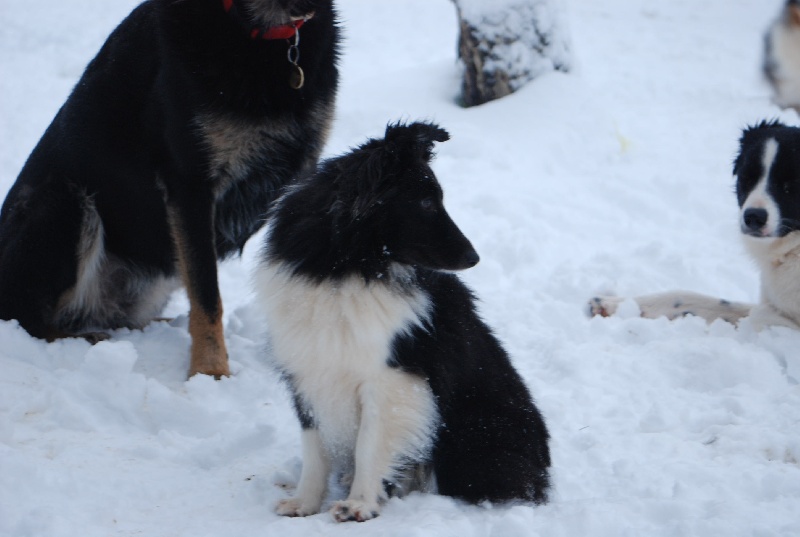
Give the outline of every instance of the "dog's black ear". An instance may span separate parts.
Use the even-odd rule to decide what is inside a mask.
[[[777,119],[773,119],[771,120],[763,120],[755,125],[751,125],[745,128],[740,139],[740,144],[744,145],[745,143],[754,138],[759,136],[770,129],[787,127]]]
[[[391,153],[403,158],[409,154],[420,157],[429,162],[433,155],[433,147],[435,142],[443,142],[449,140],[450,134],[436,124],[428,122],[415,122],[407,125],[400,123],[389,124],[386,129],[385,138],[386,147]]]

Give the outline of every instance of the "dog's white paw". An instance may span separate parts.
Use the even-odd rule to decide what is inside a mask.
[[[624,298],[612,296],[599,296],[591,299],[588,304],[588,312],[589,316],[597,316],[608,317],[614,314],[617,310],[619,306],[624,300]]]
[[[303,517],[317,514],[320,510],[320,504],[315,502],[306,501],[302,498],[298,497],[294,497],[282,500],[278,503],[275,510],[278,515],[292,517]]]
[[[349,499],[347,500],[339,501],[335,503],[330,511],[335,520],[339,522],[353,521],[362,522],[375,518],[379,515],[380,507],[377,502],[369,502],[358,500]]]

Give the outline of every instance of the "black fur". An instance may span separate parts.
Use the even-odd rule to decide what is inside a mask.
[[[800,179],[795,171],[800,170],[800,128],[787,126],[777,121],[763,121],[756,125],[745,129],[740,139],[740,149],[734,163],[734,174],[736,178],[736,190],[739,207],[743,205],[750,193],[764,173],[763,164],[764,147],[767,140],[773,139],[778,142],[778,152],[770,170],[768,181],[768,193],[778,206],[780,217],[780,224],[778,228],[778,236],[782,237],[794,231],[800,230]]]
[[[316,165],[332,117],[337,81],[338,32],[331,0],[238,0],[238,11],[265,25],[288,24],[291,17],[313,12],[313,17],[302,26],[299,63],[305,73],[305,84],[299,91],[289,86],[288,40],[252,40],[224,8],[221,0],[147,0],[135,9],[114,31],[90,64],[29,158],[6,199],[0,215],[0,319],[17,319],[31,335],[49,338],[90,330],[142,325],[135,312],[156,277],[182,276],[194,308],[216,323],[221,313],[215,261],[240,251],[249,237],[263,224],[265,212],[284,184]],[[95,285],[104,290],[102,312],[85,308],[64,309],[63,303],[75,285],[86,253],[80,250],[81,237],[98,222],[102,227],[106,263]]]
[[[522,500],[540,503],[547,501],[550,459],[547,428],[526,387],[490,328],[477,315],[474,296],[457,276],[447,271],[469,268],[478,262],[478,255],[445,211],[440,187],[429,165],[434,141],[448,140],[447,132],[429,122],[388,126],[384,140],[373,139],[346,155],[324,162],[317,173],[291,188],[275,207],[266,250],[266,261],[288,265],[294,276],[316,282],[358,276],[374,285],[387,285],[398,293],[420,290],[428,296],[433,307],[428,324],[395,336],[390,365],[425,378],[434,393],[441,417],[431,457],[439,492],[473,502]],[[313,409],[298,408],[303,427],[313,427]]]

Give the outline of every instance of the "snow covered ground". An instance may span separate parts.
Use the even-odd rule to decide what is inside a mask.
[[[338,115],[327,154],[335,154],[382,132],[387,120],[424,118],[438,121],[452,133],[433,165],[445,189],[448,209],[481,254],[482,262],[463,276],[482,298],[482,313],[504,341],[535,396],[552,432],[554,496],[546,507],[469,506],[445,497],[418,494],[389,502],[378,520],[337,525],[327,513],[304,519],[278,518],[272,508],[299,473],[299,431],[285,392],[266,361],[261,325],[248,283],[259,241],[254,238],[242,259],[226,263],[221,270],[229,350],[235,374],[230,379],[184,378],[188,365],[187,300],[178,294],[167,312],[176,322],[153,324],[141,332],[117,331],[112,339],[92,347],[78,339],[50,344],[32,339],[13,322],[0,323],[0,535],[13,537],[333,535],[439,536],[765,536],[800,535],[800,333],[777,327],[763,332],[687,318],[673,322],[627,317],[587,319],[584,302],[598,292],[626,295],[684,288],[736,300],[757,300],[757,276],[738,241],[731,165],[741,127],[772,116],[797,125],[797,115],[774,108],[759,75],[761,34],[783,0],[672,0],[664,3],[641,0],[570,1],[567,9],[575,54],[572,74],[549,74],[508,98],[472,110],[457,107],[456,10],[447,0],[339,0],[346,37]],[[0,192],[5,192],[90,57],[137,0],[42,0],[23,2],[0,1]]]

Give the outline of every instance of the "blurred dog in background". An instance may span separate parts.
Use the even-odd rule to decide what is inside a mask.
[[[770,25],[765,36],[764,45],[763,71],[773,90],[775,103],[782,108],[793,108],[800,111],[800,0],[788,0],[777,19]]]

